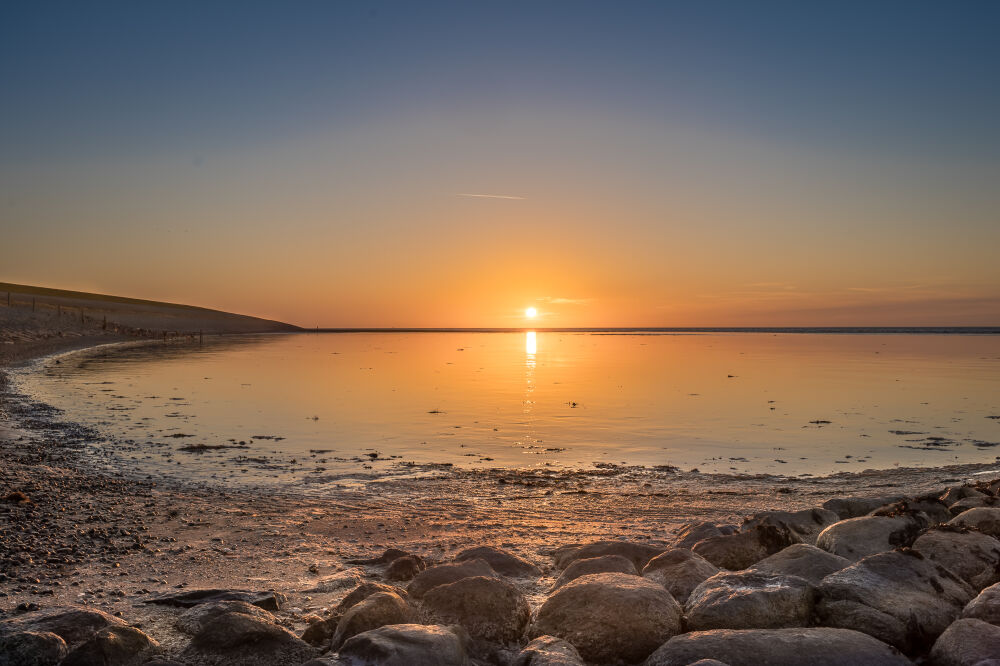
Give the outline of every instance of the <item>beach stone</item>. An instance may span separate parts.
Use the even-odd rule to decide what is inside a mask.
[[[580,546],[574,546],[557,550],[555,556],[555,563],[558,568],[563,569],[576,560],[593,558],[608,555],[618,555],[631,560],[637,571],[641,570],[649,560],[665,550],[665,548],[652,546],[624,541],[611,540],[597,542]]]
[[[679,548],[690,549],[696,543],[709,537],[722,536],[725,534],[715,523],[707,522],[699,522],[695,523],[690,523],[684,526],[678,531],[674,545],[675,548]]]
[[[577,650],[571,644],[564,640],[553,636],[545,636],[538,637],[526,645],[515,658],[512,666],[584,666],[584,663]]]
[[[233,612],[229,612],[219,616],[204,626],[192,639],[182,656],[185,660],[210,659],[216,666],[271,666],[277,663],[301,663],[315,656],[318,651],[284,628],[256,617]]]
[[[385,579],[393,581],[405,581],[410,580],[427,567],[423,559],[416,555],[410,554],[394,559],[389,565],[385,574]]]
[[[1000,540],[974,530],[944,526],[939,526],[929,530],[915,540],[913,546],[917,550],[932,560],[944,566],[971,585],[977,591],[1000,581]]]
[[[0,664],[7,666],[58,666],[69,652],[65,641],[59,636],[51,632],[29,631],[20,631],[8,633],[0,633]]]
[[[325,593],[336,592],[343,589],[353,588],[363,583],[366,575],[364,570],[359,568],[351,568],[325,577],[321,579],[312,587],[303,591],[310,593]]]
[[[730,666],[723,662],[719,661],[715,659],[700,659],[697,661],[692,663],[688,666]]]
[[[341,648],[338,654],[341,663],[352,666],[469,666],[469,661],[466,650],[467,637],[463,630],[435,625],[400,624],[386,626],[359,634],[347,640]]]
[[[959,619],[950,625],[936,641],[929,655],[928,663],[932,666],[976,666],[991,660],[1000,660],[1000,627],[977,619]]]
[[[531,610],[525,597],[514,585],[505,580],[481,576],[462,579],[453,583],[438,586],[427,592],[423,599],[424,608],[442,623],[461,625],[473,638],[502,643],[512,643],[522,636],[530,619]]]
[[[1000,626],[1000,582],[984,589],[966,605],[962,612],[961,617],[979,619]]]
[[[808,625],[815,604],[816,588],[803,578],[750,571],[742,571],[734,573],[719,573],[707,579],[692,592],[685,605],[686,628],[690,631],[701,631],[715,629],[762,629],[804,626]]]
[[[702,659],[718,660],[730,666],[799,666],[806,664],[813,666],[910,666],[911,662],[892,647],[860,632],[833,628],[783,628],[779,629],[721,630],[687,633],[673,637],[651,655],[644,666],[686,666]]]
[[[818,585],[825,576],[840,570],[850,565],[852,561],[811,545],[803,543],[792,545],[754,564],[751,569],[759,572],[797,576],[805,579],[814,585]]]
[[[498,575],[487,562],[481,559],[474,559],[455,563],[447,563],[429,567],[417,575],[407,588],[408,593],[415,598],[419,599],[430,590],[437,586],[452,583],[465,578],[480,576],[497,577]]]
[[[575,560],[564,569],[551,588],[551,592],[580,576],[597,573],[610,573],[614,572],[635,575],[640,575],[632,561],[619,555],[606,555],[585,559]]]
[[[895,515],[911,511],[923,512],[928,518],[930,526],[947,522],[953,517],[947,505],[941,500],[935,497],[923,497],[914,499],[908,499],[889,504],[872,511],[869,515]]]
[[[155,596],[147,600],[147,603],[187,608],[204,603],[223,601],[242,601],[270,611],[278,611],[288,598],[282,593],[273,591],[253,592],[238,590],[212,589],[201,589]]]
[[[222,601],[199,604],[185,611],[176,619],[175,626],[184,633],[191,635],[197,634],[207,624],[221,615],[231,612],[252,616],[267,622],[274,622],[275,618],[271,613],[251,604],[241,601]]]
[[[825,626],[859,630],[896,647],[908,654],[929,648],[938,635],[959,616],[962,609],[976,593],[970,586],[950,571],[914,550],[900,549],[870,556],[842,570],[825,577],[819,588],[821,596],[816,608],[820,623]]]
[[[563,586],[546,600],[538,611],[532,630],[535,636],[545,634],[562,638],[573,645],[585,661],[603,663],[618,661],[629,663],[640,661],[681,629],[681,607],[662,586],[638,576],[618,573],[602,573],[583,576]]]
[[[985,534],[996,538],[1000,538],[1000,508],[994,507],[976,507],[963,512],[951,519],[947,524],[969,528],[974,528]]]
[[[542,572],[537,566],[509,552],[489,546],[482,546],[463,550],[455,557],[455,561],[463,561],[475,559],[485,560],[496,572],[509,577],[540,577]]]
[[[972,508],[985,507],[1000,507],[1000,498],[989,496],[981,496],[977,497],[968,497],[960,500],[948,506],[951,516],[956,516]]]
[[[802,541],[786,526],[768,524],[754,526],[745,531],[730,535],[711,537],[695,544],[692,550],[719,568],[733,570],[745,569],[768,556],[781,550],[788,546]]]
[[[23,631],[42,633],[52,633],[58,636],[71,648],[93,636],[99,630],[112,626],[127,626],[124,621],[100,610],[83,607],[68,606],[40,610],[0,622],[0,637],[7,633]]]
[[[702,557],[685,548],[674,548],[659,555],[652,559],[641,572],[643,577],[663,585],[678,602],[682,604],[686,602],[692,591],[706,579],[718,573],[719,569]]]
[[[71,651],[63,662],[61,666],[138,666],[145,663],[151,655],[159,650],[159,644],[140,630],[129,626],[111,626],[98,631],[89,639]]]
[[[929,522],[925,514],[916,512],[893,516],[866,516],[844,520],[827,527],[817,538],[816,546],[852,561],[857,561],[869,555],[892,550],[897,547],[911,545],[921,531],[927,527]]]
[[[822,508],[835,512],[842,520],[864,516],[879,508],[905,498],[900,495],[891,495],[889,496],[865,497],[833,498],[822,503]]]
[[[961,485],[957,486],[951,486],[938,496],[945,504],[949,506],[960,500],[968,498],[981,498],[987,496],[985,493],[969,485]]]
[[[347,639],[360,633],[388,625],[413,623],[416,619],[414,611],[405,600],[393,593],[380,591],[373,594],[352,606],[339,621],[331,643],[331,649],[335,650]]]
[[[340,601],[333,611],[333,614],[339,617],[352,607],[372,595],[378,592],[386,592],[395,594],[407,601],[409,596],[405,590],[396,586],[371,581],[363,583],[354,589]]]
[[[803,543],[814,544],[820,532],[828,526],[839,521],[839,515],[831,510],[819,508],[813,508],[794,512],[784,511],[767,511],[758,513],[745,520],[740,531],[746,531],[758,525],[770,525],[789,530]]]
[[[395,548],[387,548],[380,556],[373,558],[350,559],[346,562],[350,564],[373,565],[385,565],[390,564],[397,559],[411,555],[408,551]]]

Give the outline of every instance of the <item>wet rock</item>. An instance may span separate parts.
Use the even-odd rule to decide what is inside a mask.
[[[1000,627],[975,619],[960,619],[949,626],[936,641],[927,661],[933,666],[975,666],[991,660],[1000,660]]]
[[[194,637],[182,656],[189,661],[209,659],[218,666],[270,666],[277,663],[301,663],[315,656],[317,651],[285,629],[275,624],[247,615],[231,612],[219,616],[204,626]]]
[[[1000,538],[1000,508],[992,507],[976,507],[963,512],[951,519],[947,524],[957,526],[976,529],[983,533],[996,538]]]
[[[0,633],[0,664],[7,666],[56,666],[65,658],[68,653],[67,645],[62,638],[51,632],[27,631],[19,631],[8,633]]]
[[[685,605],[686,626],[689,631],[701,631],[715,629],[764,629],[803,626],[808,625],[815,604],[816,588],[803,578],[750,571],[742,571],[734,573],[720,573],[707,579],[692,592]]]
[[[620,660],[628,663],[641,661],[666,640],[680,631],[681,607],[662,586],[638,576],[616,573],[585,575],[565,585],[547,599],[539,610],[532,630],[535,635],[550,635],[564,639],[574,646],[585,661],[604,663]]]
[[[979,619],[1000,626],[1000,582],[980,591],[978,596],[971,600],[962,611],[961,617]]]
[[[553,636],[541,636],[528,643],[515,658],[512,666],[584,666],[584,663],[576,649],[570,644],[564,640]]]
[[[705,580],[719,572],[717,567],[700,556],[685,548],[674,548],[663,553],[652,559],[641,572],[643,577],[663,585],[680,604],[685,603],[693,590]]]
[[[408,593],[415,598],[419,599],[430,590],[437,586],[452,583],[465,578],[480,576],[497,577],[498,575],[486,561],[479,559],[474,559],[456,563],[448,563],[429,567],[417,575],[407,588]]]
[[[915,512],[892,516],[866,516],[844,520],[827,527],[819,536],[816,543],[818,547],[852,561],[856,561],[869,555],[889,551],[901,546],[910,546],[922,530],[928,526],[928,519],[924,513]]]
[[[965,605],[975,594],[972,588],[950,571],[914,550],[902,549],[870,556],[838,572],[829,575],[821,583],[817,614],[824,626],[846,628],[861,631],[897,647],[908,654],[929,648],[937,637],[958,616]]]
[[[818,585],[825,576],[840,570],[850,565],[852,561],[821,549],[815,546],[803,543],[804,544],[794,544],[754,564],[751,569],[759,572],[797,576],[805,579],[814,585]]]
[[[558,568],[564,568],[576,560],[593,558],[608,555],[618,555],[631,560],[637,570],[641,570],[652,558],[665,550],[665,548],[652,546],[624,541],[601,541],[585,545],[562,548],[555,552],[555,563]]]
[[[473,638],[500,643],[512,643],[522,636],[530,618],[531,610],[525,597],[515,586],[505,580],[482,576],[462,579],[453,583],[435,587],[424,595],[423,602],[424,608],[443,624],[456,624],[462,626]]]
[[[273,591],[253,592],[241,590],[207,589],[200,589],[155,596],[147,600],[147,603],[187,608],[204,603],[222,601],[242,601],[270,611],[278,611],[287,600],[284,594]]]
[[[793,512],[783,511],[767,511],[758,513],[746,520],[742,527],[742,532],[759,525],[771,525],[788,530],[796,536],[802,543],[815,544],[818,534],[828,526],[840,520],[838,514],[827,509],[815,508]]]
[[[89,639],[71,651],[61,666],[138,666],[145,663],[159,648],[159,644],[139,629],[126,626],[113,626],[99,630]]]
[[[968,498],[981,498],[988,495],[973,487],[967,485],[951,486],[938,497],[947,505],[950,506],[956,502]]]
[[[231,612],[252,616],[266,622],[274,622],[275,618],[272,614],[258,607],[243,601],[221,601],[200,604],[184,611],[175,621],[175,626],[181,631],[190,635],[197,634],[207,624],[222,615]]]
[[[674,545],[675,548],[679,548],[690,549],[696,543],[707,538],[718,536],[722,536],[725,534],[716,524],[709,522],[699,522],[685,525],[678,531]],[[727,533],[734,533],[733,530]]]
[[[469,662],[466,650],[467,639],[462,631],[448,627],[432,625],[401,624],[386,626],[359,634],[347,640],[338,653],[340,663],[352,666],[468,666]]]
[[[956,516],[972,508],[985,507],[1000,507],[1000,498],[989,496],[982,496],[978,497],[968,497],[960,500],[948,506],[951,516]]]
[[[335,650],[346,640],[360,633],[388,625],[399,624],[409,624],[416,620],[415,614],[407,602],[397,595],[391,592],[376,592],[351,607],[339,621],[331,643],[331,649]]]
[[[702,659],[712,659],[721,661],[729,666],[800,666],[805,663],[814,666],[908,666],[912,663],[892,647],[860,632],[833,628],[784,628],[780,629],[720,630],[688,633],[673,637],[651,655],[644,666],[686,666]]]
[[[536,565],[506,551],[488,546],[484,546],[464,550],[455,557],[455,561],[463,561],[475,559],[481,559],[487,562],[496,572],[509,577],[539,577],[542,572]]]
[[[394,559],[388,567],[386,571],[385,578],[392,581],[405,581],[410,580],[426,568],[423,559],[416,555],[405,555],[405,556]]]
[[[1000,541],[992,537],[979,532],[962,528],[941,528],[932,528],[916,539],[913,547],[930,559],[944,566],[971,585],[976,590],[980,590],[1000,580]]]
[[[640,575],[632,561],[619,555],[606,555],[604,556],[575,560],[564,569],[551,588],[551,592],[580,576],[597,573],[621,573],[635,575]]]
[[[842,520],[864,516],[879,508],[905,498],[900,495],[892,495],[890,496],[866,497],[832,498],[823,503],[822,507],[836,513]]]
[[[48,632],[58,635],[70,648],[88,639],[101,629],[112,626],[125,626],[125,622],[119,618],[95,609],[82,607],[56,607],[22,615],[0,623],[0,636],[10,632],[25,631],[44,633]]]
[[[766,557],[800,541],[798,537],[787,527],[771,524],[754,526],[745,531],[734,534],[708,538],[695,544],[692,550],[716,566],[723,569],[738,570],[747,568]]]

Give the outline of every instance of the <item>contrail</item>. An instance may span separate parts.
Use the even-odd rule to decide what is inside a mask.
[[[460,193],[456,195],[461,197],[480,198],[506,199],[510,200],[524,200],[524,197],[506,195],[484,194]]]

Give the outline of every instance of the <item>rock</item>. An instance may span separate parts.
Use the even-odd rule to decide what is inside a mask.
[[[378,592],[387,592],[395,594],[407,601],[409,594],[401,588],[394,586],[370,581],[361,584],[342,599],[332,613],[339,617],[356,604],[370,596]]]
[[[930,526],[949,521],[952,517],[947,505],[941,500],[935,497],[923,497],[914,499],[906,499],[883,506],[873,511],[868,515],[896,515],[910,511],[922,512],[928,516]]]
[[[651,560],[642,571],[643,577],[663,585],[679,603],[684,604],[693,590],[703,581],[719,572],[718,568],[700,556],[684,548],[675,548],[662,553]]]
[[[537,638],[530,642],[516,657],[512,666],[584,666],[584,663],[576,649],[570,643],[556,637],[546,635]]]
[[[109,626],[126,626],[125,622],[119,618],[92,608],[68,606],[69,607],[56,607],[25,614],[0,623],[0,635],[11,632],[26,631],[40,633],[52,633],[58,636],[71,648],[93,636],[98,631]]]
[[[734,570],[744,569],[794,543],[800,542],[799,538],[787,527],[775,525],[758,525],[739,533],[708,538],[695,544],[692,550],[719,568]]]
[[[690,666],[727,666],[729,665],[715,659],[700,659],[697,661],[692,663]]]
[[[975,593],[967,584],[948,570],[914,550],[901,549],[870,556],[840,571],[827,576],[819,586],[821,596],[816,613],[824,626],[846,628],[861,631],[892,645],[909,654],[928,648],[938,636],[958,615]]]
[[[346,640],[360,633],[388,625],[413,623],[416,619],[415,614],[407,602],[397,595],[391,592],[376,592],[353,606],[345,613],[338,623],[331,644],[331,649],[335,650]]]
[[[678,531],[674,544],[674,548],[679,548],[690,549],[696,543],[707,538],[724,535],[724,533],[716,524],[708,522],[700,522],[696,523],[690,523],[684,526]]]
[[[221,601],[200,604],[184,611],[175,621],[175,626],[181,631],[192,636],[201,631],[204,626],[218,617],[226,613],[239,613],[257,618],[266,622],[274,622],[275,618],[271,613],[251,604],[241,601]]]
[[[585,661],[603,663],[620,660],[630,663],[642,660],[666,640],[680,631],[681,607],[663,587],[641,577],[618,573],[604,573],[583,576],[563,586],[546,600],[539,610],[532,630],[535,636],[546,634],[565,639],[576,648]]]
[[[18,631],[9,633],[0,633],[0,664],[7,666],[56,666],[61,663],[68,653],[67,645],[61,637],[51,632],[25,631]]]
[[[968,497],[960,500],[952,504],[948,507],[951,516],[956,516],[972,508],[985,507],[996,507],[1000,506],[1000,498],[989,496],[980,496],[978,497]]]
[[[621,573],[635,575],[640,574],[631,560],[619,555],[606,555],[592,558],[575,560],[566,567],[552,586],[551,591],[554,591],[565,584],[581,576],[596,573]]]
[[[975,666],[989,660],[1000,660],[1000,627],[977,619],[959,619],[948,627],[936,641],[927,661],[933,666]]]
[[[973,599],[966,605],[961,614],[961,618],[972,618],[982,620],[1000,626],[1000,582],[983,590]]]
[[[803,543],[814,544],[819,533],[828,526],[840,520],[838,514],[827,509],[813,508],[795,512],[781,511],[767,511],[758,513],[744,521],[742,532],[759,525],[771,525],[789,530]]]
[[[496,573],[486,561],[479,559],[474,559],[456,563],[442,564],[430,567],[419,573],[407,588],[408,593],[415,598],[419,599],[427,592],[437,586],[452,583],[465,578],[480,576],[486,576],[497,577]]]
[[[558,550],[555,555],[555,563],[558,568],[565,568],[574,561],[609,555],[619,555],[632,561],[637,571],[641,570],[649,560],[665,550],[665,548],[623,541],[610,540],[612,541],[601,541],[585,545],[572,547]]]
[[[905,498],[900,495],[890,496],[837,498],[831,499],[823,503],[822,507],[836,513],[842,520],[864,516],[879,508]]]
[[[304,590],[304,592],[313,593],[326,593],[335,592],[344,589],[356,587],[364,582],[365,574],[364,570],[357,568],[351,568],[325,577],[321,579],[311,588]]]
[[[468,666],[469,662],[465,646],[467,638],[451,628],[432,625],[402,624],[386,626],[359,634],[347,640],[338,652],[341,663],[353,666]]]
[[[976,591],[1000,581],[1000,543],[997,539],[979,532],[961,528],[941,526],[929,530],[915,540],[913,547],[930,559],[942,565],[971,585]]]
[[[464,561],[474,559],[481,559],[487,562],[496,572],[509,577],[539,577],[542,572],[537,566],[506,551],[488,546],[484,546],[464,550],[455,557],[455,561]]]
[[[761,572],[797,576],[805,579],[814,585],[818,585],[825,576],[840,570],[850,565],[852,561],[821,549],[815,546],[803,543],[804,544],[794,544],[754,564],[750,569]]]
[[[969,528],[973,528],[977,529],[981,532],[995,538],[1000,538],[1000,508],[992,507],[976,507],[963,512],[951,519],[947,524]]]
[[[809,624],[815,602],[816,588],[803,578],[750,571],[732,573],[720,573],[707,579],[692,592],[685,605],[686,628],[690,631],[701,631],[715,629],[764,629],[805,626]]]
[[[329,645],[336,631],[340,618],[339,616],[331,616],[326,618],[313,621],[303,632],[300,638],[310,645],[317,647],[325,647]]]
[[[893,648],[863,633],[843,629],[825,628],[784,628],[780,629],[721,630],[688,633],[673,637],[651,655],[644,666],[685,666],[701,659],[715,659],[731,666],[799,666],[806,663],[810,666],[910,666],[911,662]]]
[[[147,603],[188,608],[203,603],[222,601],[242,601],[270,611],[278,611],[287,599],[284,594],[275,591],[253,592],[238,590],[210,589],[200,589],[177,593],[167,594],[155,596],[147,600]]]
[[[275,624],[248,615],[230,612],[219,616],[205,625],[194,637],[182,656],[187,660],[203,660],[208,657],[212,658],[212,663],[221,666],[271,666],[278,662],[301,663],[315,656],[317,651],[285,629]]]
[[[405,581],[410,580],[426,568],[424,561],[418,555],[407,555],[393,560],[387,569],[385,576],[387,580],[398,581]]]
[[[911,545],[921,531],[929,525],[925,514],[916,512],[893,516],[866,516],[844,520],[834,524],[823,530],[817,539],[816,546],[852,561],[856,561],[869,555],[893,550],[898,547]]]
[[[371,565],[385,565],[390,564],[397,559],[403,557],[411,555],[409,552],[394,548],[387,548],[379,557],[363,559],[350,559],[346,562],[350,564]]]
[[[981,498],[988,495],[973,487],[965,485],[949,487],[946,491],[942,493],[939,497],[945,504],[949,506],[958,501],[968,498]]]
[[[443,623],[461,625],[473,638],[502,643],[510,643],[519,639],[523,634],[530,618],[531,610],[525,597],[516,587],[507,581],[491,577],[478,576],[459,580],[453,583],[438,586],[428,591],[423,598],[424,608]]]
[[[89,639],[71,651],[63,662],[61,666],[138,666],[145,663],[159,648],[159,644],[139,629],[126,626],[111,626],[98,631]]]

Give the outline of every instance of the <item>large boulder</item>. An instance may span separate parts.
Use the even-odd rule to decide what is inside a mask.
[[[923,512],[927,517],[931,526],[949,521],[952,517],[947,505],[941,500],[932,496],[918,498],[904,499],[873,510],[869,515],[895,515],[908,512]]]
[[[908,666],[912,663],[893,648],[863,633],[843,629],[823,628],[785,628],[781,629],[721,630],[688,633],[673,637],[653,653],[644,666],[686,666],[704,659],[716,659],[730,666],[831,666]]]
[[[558,549],[555,554],[555,563],[558,568],[565,568],[574,561],[608,555],[619,555],[632,561],[637,570],[641,570],[649,560],[665,550],[665,548],[623,541],[609,540],[583,545],[571,546]]]
[[[802,543],[815,544],[818,534],[828,526],[840,520],[838,514],[828,509],[814,508],[794,512],[784,511],[767,511],[758,513],[746,519],[742,527],[742,532],[759,525],[771,525],[784,528],[792,532]]]
[[[469,662],[466,650],[467,638],[462,631],[447,627],[431,625],[401,624],[386,626],[359,634],[347,640],[338,652],[340,662],[346,666],[468,666]]]
[[[388,625],[407,624],[414,622],[416,618],[414,611],[404,599],[392,592],[377,592],[370,595],[347,610],[338,623],[331,642],[331,649],[335,650],[347,639],[360,633]]]
[[[222,615],[228,613],[239,613],[257,618],[263,621],[272,623],[276,621],[274,616],[269,612],[264,610],[259,607],[243,601],[219,601],[201,604],[191,607],[179,615],[175,621],[176,628],[185,633],[191,635],[199,633],[205,625]]]
[[[989,496],[980,496],[978,497],[968,497],[955,502],[948,507],[951,517],[956,516],[972,508],[985,507],[1000,507],[1000,498]]]
[[[385,574],[385,579],[393,581],[408,581],[415,577],[418,573],[426,568],[426,564],[420,556],[412,554],[408,554],[394,559],[387,568]]]
[[[806,579],[817,586],[825,576],[840,570],[850,565],[851,561],[812,545],[803,543],[792,545],[754,564],[751,569],[760,572],[796,576]]]
[[[939,526],[929,530],[915,540],[912,547],[934,561],[944,566],[967,582],[976,590],[980,590],[1000,580],[1000,540],[977,531],[949,526]]]
[[[840,571],[827,576],[820,585],[821,598],[816,608],[822,625],[858,630],[897,647],[906,653],[915,653],[928,648],[938,636],[958,615],[975,593],[969,585],[945,568],[913,550],[901,549],[870,556]]]
[[[542,572],[537,566],[509,552],[490,546],[481,546],[461,551],[454,559],[460,561],[479,559],[486,561],[496,572],[509,577],[539,577]]]
[[[966,605],[961,614],[961,618],[972,618],[982,620],[1000,626],[1000,582],[984,589]]]
[[[986,534],[995,538],[1000,538],[1000,508],[996,507],[979,507],[970,509],[959,514],[946,524],[969,528],[974,528]]]
[[[690,549],[698,542],[711,537],[720,536],[735,533],[737,530],[729,526],[724,529],[711,522],[698,522],[686,524],[677,532],[673,547],[678,548]]]
[[[987,496],[985,493],[974,487],[969,485],[961,485],[957,486],[951,486],[938,496],[948,507],[957,501],[968,498],[979,498]]]
[[[707,579],[692,592],[685,605],[686,628],[690,631],[701,631],[715,629],[763,629],[804,626],[808,625],[814,608],[816,593],[815,587],[803,578],[750,571],[720,573]]]
[[[817,538],[816,546],[854,562],[870,555],[893,550],[898,547],[911,545],[921,531],[927,527],[929,522],[925,514],[917,512],[888,516],[866,516],[840,521],[824,529]]]
[[[551,590],[554,591],[569,582],[584,575],[599,573],[621,573],[635,575],[640,574],[631,560],[619,555],[605,555],[597,557],[575,560],[564,569],[552,586]]]
[[[129,626],[110,626],[100,630],[69,653],[60,666],[139,666],[159,651],[159,644],[140,630]]]
[[[237,590],[212,588],[210,589],[199,589],[159,595],[149,598],[146,603],[187,608],[204,603],[220,601],[244,601],[270,611],[278,611],[288,598],[283,594],[275,591],[263,591],[255,592],[243,590]]]
[[[875,510],[904,498],[900,495],[892,495],[888,496],[864,497],[833,498],[822,503],[822,508],[835,512],[842,520],[864,516]]]
[[[22,615],[0,622],[0,636],[23,631],[39,633],[51,633],[60,637],[70,648],[90,638],[98,631],[107,627],[127,625],[124,621],[100,610],[79,606],[66,606],[40,610]]]
[[[339,617],[345,613],[352,607],[375,593],[382,592],[393,593],[405,600],[408,600],[408,593],[401,588],[391,585],[370,581],[361,584],[345,596],[338,604],[333,611],[333,614]]]
[[[316,655],[316,650],[287,630],[275,624],[241,613],[229,612],[221,615],[206,624],[192,639],[182,656],[184,660],[197,662],[208,661],[217,666],[270,666],[277,663],[301,663]]]
[[[56,666],[61,663],[68,653],[66,642],[59,636],[54,633],[25,630],[0,633],[0,664],[7,666]]]
[[[802,541],[787,526],[770,524],[753,526],[740,533],[707,538],[695,544],[692,549],[696,553],[716,566],[723,569],[738,570],[747,568],[770,555],[780,551],[788,546]]]
[[[674,548],[659,555],[652,559],[641,572],[643,577],[663,585],[680,604],[685,603],[693,590],[705,580],[719,572],[718,568],[699,555],[685,548]]]
[[[585,661],[604,663],[620,660],[629,663],[642,660],[666,640],[681,630],[681,607],[662,586],[638,576],[616,573],[585,575],[565,585],[549,597],[539,609],[533,631],[536,636],[546,634],[565,639],[575,647]]]
[[[456,624],[462,626],[473,638],[502,643],[510,643],[519,639],[524,633],[531,615],[531,610],[525,597],[515,586],[505,580],[480,576],[460,580],[449,584],[437,586],[426,593],[423,599],[424,608],[443,624]]]
[[[465,578],[480,576],[497,577],[498,575],[486,561],[479,559],[475,559],[454,563],[448,563],[429,567],[417,575],[411,582],[407,588],[407,592],[414,598],[419,599],[430,590],[437,586],[452,583]]]
[[[512,666],[584,666],[584,663],[576,649],[569,643],[562,639],[551,636],[541,636],[528,643],[515,658]]]
[[[929,656],[928,663],[932,666],[975,666],[980,663],[992,665],[1000,662],[1000,627],[977,619],[960,619],[949,626],[936,641]]]

